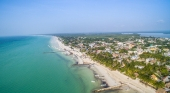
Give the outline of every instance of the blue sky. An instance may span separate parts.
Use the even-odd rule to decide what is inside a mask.
[[[122,32],[131,31],[135,32],[140,31],[157,31],[170,30],[170,0],[27,0],[0,0],[0,36],[11,35],[22,35],[37,34],[60,33],[73,33],[80,32],[78,33],[89,32],[115,32],[124,31]]]

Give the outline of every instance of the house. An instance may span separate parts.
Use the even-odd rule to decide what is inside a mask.
[[[165,56],[169,56],[170,58],[170,52],[168,52],[164,53]]]
[[[123,46],[123,43],[122,42],[118,42],[117,45],[119,46]]]
[[[136,45],[134,43],[130,43],[129,45],[128,43],[128,48],[130,49],[134,47]]]
[[[130,48],[127,46],[123,46],[123,50],[124,49],[128,50]]]
[[[139,53],[137,52],[139,51],[134,51],[135,54]]]
[[[139,58],[137,61],[141,62],[146,60],[143,58]]]
[[[143,66],[135,65],[135,68],[143,69],[145,67]]]
[[[102,44],[102,46],[106,46],[106,43],[105,42],[101,42]]]
[[[138,73],[134,73],[134,74],[136,78],[140,75]]]
[[[170,66],[168,65],[166,65],[166,67],[168,70],[169,72],[170,70]]]
[[[110,48],[106,48],[105,51],[106,52],[112,53],[112,50]]]
[[[166,88],[165,86],[165,91],[168,93],[170,92],[170,88]]]
[[[115,51],[115,53],[119,53],[119,51]]]
[[[170,50],[167,48],[165,48],[162,50],[168,52]]]
[[[151,79],[155,80],[156,81],[160,81],[158,77],[157,77],[153,74],[152,76],[151,74]]]
[[[159,61],[157,61],[157,65],[159,66],[163,64]]]
[[[135,53],[132,51],[128,51],[128,55],[129,54]]]
[[[165,83],[170,82],[170,76],[167,76],[163,78],[163,82]]]
[[[116,60],[120,63],[122,62],[122,59],[120,59]]]
[[[101,53],[103,51],[101,50],[97,50],[97,54]]]
[[[137,54],[139,55],[143,53],[143,49],[137,49]]]
[[[108,38],[109,40],[113,40],[115,38]]]
[[[95,43],[90,43],[89,45],[92,49],[94,47]]]
[[[124,67],[125,65],[123,62],[121,67]]]
[[[151,43],[155,43],[155,41],[151,40],[147,42]]]
[[[147,65],[149,63],[154,63],[152,61],[156,59],[152,58],[147,58],[146,61]]]
[[[150,51],[154,51],[158,50],[158,48],[154,46],[151,46],[150,49]]]
[[[112,54],[113,58],[119,57],[119,54],[118,53],[114,53]]]
[[[131,55],[131,60],[137,60],[139,58],[138,55],[133,55],[132,57]]]
[[[165,87],[170,89],[170,82],[168,83],[167,84],[166,82]]]
[[[156,59],[152,60],[151,59],[150,64],[152,64],[156,63]]]
[[[166,89],[160,88],[157,90],[156,89],[156,93],[168,93],[164,90]]]
[[[140,39],[135,40],[143,44],[144,42],[144,40]]]
[[[116,49],[114,50],[119,50],[119,47],[117,46],[113,47]]]
[[[126,54],[121,55],[122,58],[127,59],[129,56]]]
[[[80,43],[77,45],[81,48],[83,48],[84,47],[83,43]]]
[[[147,49],[144,49],[143,53],[144,52],[149,52],[151,50]]]

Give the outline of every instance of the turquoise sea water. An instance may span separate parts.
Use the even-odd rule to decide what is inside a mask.
[[[50,47],[48,47],[51,36],[25,36],[23,37],[0,37],[0,93],[90,93],[92,89],[98,88],[100,84],[99,82],[93,83],[92,84],[91,80],[95,80],[94,76],[91,70],[90,70],[86,67],[71,66],[73,65],[75,61],[68,56],[66,56],[60,52],[54,53],[46,53],[53,51]]]

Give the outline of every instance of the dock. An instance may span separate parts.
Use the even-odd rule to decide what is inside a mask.
[[[121,84],[122,85],[118,85],[110,87],[98,89],[93,91],[93,93],[97,93],[103,91],[114,89],[121,89],[119,88],[123,85]]]

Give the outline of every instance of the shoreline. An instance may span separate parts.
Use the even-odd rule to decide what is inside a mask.
[[[79,52],[79,50],[74,48],[75,49],[71,49],[70,46],[66,46],[61,42],[63,41],[60,41],[58,37],[54,36],[52,36],[52,40],[53,38],[58,44],[59,49],[57,50],[62,51],[63,51],[67,54],[70,55],[71,53],[74,57],[75,56],[74,59],[79,63],[77,64],[82,64],[84,63],[89,64],[93,64],[92,67],[93,67],[98,71],[96,72],[99,76],[103,76],[104,80],[105,80],[109,87],[120,86],[123,88],[120,88],[128,92],[128,89],[130,89],[135,90],[140,93],[155,93],[156,90],[148,86],[146,86],[140,82],[140,81],[136,79],[137,80],[134,80],[123,74],[116,70],[117,71],[112,71],[106,67],[102,65],[97,62],[92,60],[90,57],[83,53]],[[124,89],[124,85],[128,86],[128,88],[126,87]],[[95,70],[93,69],[92,69],[93,71]],[[121,85],[124,84],[123,86]],[[76,60],[75,58],[76,57]]]

